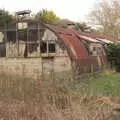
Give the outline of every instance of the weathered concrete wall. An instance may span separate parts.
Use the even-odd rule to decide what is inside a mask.
[[[6,57],[17,57],[18,55],[17,44],[10,43],[6,43]]]
[[[0,74],[3,74],[1,73],[8,75],[17,75],[31,77],[36,78],[41,75],[44,74],[50,74],[50,72],[54,72],[55,73],[69,71],[71,70],[71,63],[69,58],[67,57],[55,57],[52,61],[48,59],[49,60],[47,60],[40,58],[0,58]]]
[[[43,69],[43,73],[45,74],[49,74],[53,72],[56,73],[62,72],[71,71],[72,67],[71,69],[71,62],[69,58],[67,57],[54,57],[56,58],[51,59],[53,58],[43,58],[42,61],[43,65],[42,63],[43,68],[41,69]]]
[[[54,64],[55,68],[54,66],[54,71],[57,72],[71,71],[72,67],[71,69],[71,59],[70,61],[69,57],[65,56],[61,57],[55,57]]]
[[[32,58],[33,59],[27,58],[28,59],[22,58],[7,58],[9,59],[5,58],[0,58],[0,73],[3,73],[9,75],[16,75],[27,76],[37,78],[35,77],[39,74],[40,75],[42,73],[41,60],[40,58],[34,58],[36,59]]]
[[[55,53],[52,54],[54,55],[49,55],[49,53],[43,53],[47,55],[45,57],[40,54],[40,50],[39,46],[35,47],[35,49],[35,50],[31,52],[29,51],[29,47],[32,48],[35,46],[31,46],[27,47],[28,51],[28,58],[24,58],[24,55],[26,47],[25,41],[21,40],[19,40],[19,51],[18,49],[17,51],[18,47],[16,42],[10,42],[6,43],[6,57],[8,58],[0,58],[0,73],[4,73],[10,75],[18,75],[32,77],[36,78],[37,77],[43,74],[49,74],[53,72],[56,73],[62,72],[66,72],[71,71],[71,61],[69,57],[68,53],[65,46],[63,45],[62,41],[58,39],[58,38],[55,34],[55,33],[50,30],[46,28],[42,36],[41,35],[41,40],[44,41],[49,41],[55,42],[55,49],[56,47]],[[18,54],[18,50],[19,52],[19,57]],[[36,57],[37,58],[32,58],[32,57]]]
[[[46,30],[45,30],[43,35],[42,38],[43,41],[48,40],[57,40],[58,39],[56,35],[54,34],[55,33],[50,30],[46,28]]]

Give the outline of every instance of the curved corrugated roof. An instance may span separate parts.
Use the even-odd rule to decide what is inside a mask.
[[[66,45],[70,50],[71,51],[73,56],[71,56],[75,59],[84,59],[88,57],[88,54],[86,49],[83,44],[79,41],[79,39],[74,36],[71,36],[62,34],[60,35],[59,35],[62,39]]]
[[[53,25],[51,25],[45,24],[46,28],[47,27],[56,33],[59,37],[60,38],[61,38],[67,47],[72,58],[73,59],[86,59],[88,57],[88,53],[85,47],[81,41],[77,38],[74,32],[70,29],[60,28]]]

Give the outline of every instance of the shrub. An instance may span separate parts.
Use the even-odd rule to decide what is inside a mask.
[[[112,65],[113,62],[115,64],[113,65],[120,67],[120,43],[116,43],[114,44],[109,44],[108,47],[108,53],[107,51],[108,55],[108,59]]]

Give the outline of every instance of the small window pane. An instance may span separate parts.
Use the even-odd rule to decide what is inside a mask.
[[[6,55],[6,51],[5,44],[3,43],[4,44],[0,43],[0,57],[5,57]]]
[[[18,40],[21,41],[19,40],[23,41],[27,41],[27,31],[25,30],[19,30],[18,35]]]
[[[10,42],[15,43],[16,41],[16,31],[8,31],[6,32],[7,36],[7,41]]]
[[[37,41],[38,39],[38,30],[37,29],[35,30],[29,30],[29,41]]]
[[[47,53],[47,43],[45,42],[41,42],[40,46],[41,52],[42,53]]]
[[[49,43],[48,45],[49,51],[47,52],[51,53],[55,53],[55,43]]]

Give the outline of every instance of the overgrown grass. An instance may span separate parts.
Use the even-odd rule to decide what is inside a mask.
[[[0,119],[5,120],[109,120],[109,117],[113,119],[110,120],[119,120],[119,114],[115,115],[113,114],[114,108],[114,107],[99,100],[99,99],[103,99],[103,95],[110,95],[110,96],[114,95],[118,96],[120,94],[118,90],[120,90],[119,85],[120,84],[119,80],[120,76],[119,73],[110,72],[106,71],[108,72],[101,73],[82,75],[79,79],[75,80],[75,79],[69,77],[67,78],[61,78],[47,77],[47,79],[41,78],[34,80],[32,79],[19,76],[12,76],[0,75]],[[120,97],[117,103],[119,104],[120,102]]]
[[[92,95],[97,96],[120,96],[120,73],[116,73],[111,71],[105,71],[105,72],[93,74],[86,76],[84,79],[84,76],[82,80],[82,77],[80,81],[80,79],[76,81],[74,91],[75,91],[80,94]]]

